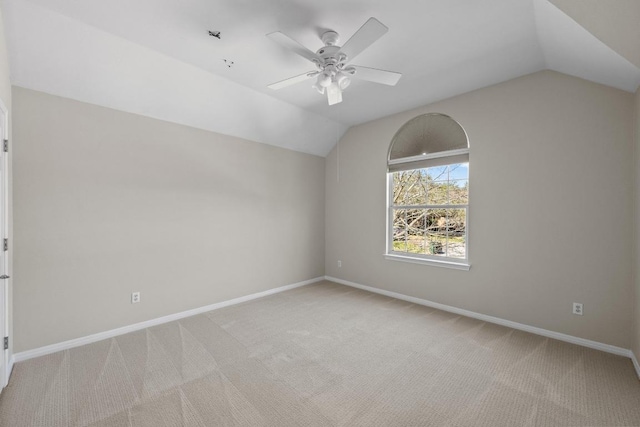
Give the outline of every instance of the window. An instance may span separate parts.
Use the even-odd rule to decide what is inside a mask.
[[[406,123],[395,135],[390,146],[388,164],[388,186],[387,258],[459,268],[468,269],[468,245],[469,175],[469,152],[466,132],[456,121],[442,114],[426,114],[415,118]]]

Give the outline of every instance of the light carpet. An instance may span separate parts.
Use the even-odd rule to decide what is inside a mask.
[[[0,425],[5,426],[329,426],[640,426],[640,384],[628,359],[328,282],[323,282],[16,364],[9,386],[0,394]]]

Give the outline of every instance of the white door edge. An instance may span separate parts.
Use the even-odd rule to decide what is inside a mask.
[[[0,246],[3,246],[3,239],[8,237],[8,172],[7,174],[8,163],[7,159],[8,153],[3,152],[4,140],[9,140],[9,112],[1,98],[0,100],[0,116],[2,132],[0,135],[1,140],[0,153],[0,184],[0,242]],[[0,390],[8,384],[10,363],[10,350],[4,350],[4,337],[9,337],[8,300],[9,291],[8,293],[9,284],[8,280],[0,280],[0,330],[2,333],[2,338],[0,341],[0,351],[2,354],[0,357]],[[0,274],[4,274],[9,275],[8,252],[5,252],[3,247],[0,247]]]

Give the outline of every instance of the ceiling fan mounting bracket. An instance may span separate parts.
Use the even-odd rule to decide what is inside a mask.
[[[339,35],[337,32],[333,31],[327,31],[322,34],[321,39],[323,43],[327,46],[332,46],[336,45],[339,40]]]

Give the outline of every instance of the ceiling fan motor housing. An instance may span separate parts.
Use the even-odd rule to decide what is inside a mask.
[[[337,62],[337,55],[340,50],[339,46],[332,45],[328,45],[321,48],[315,53],[322,58],[323,62],[334,61],[332,62]]]

